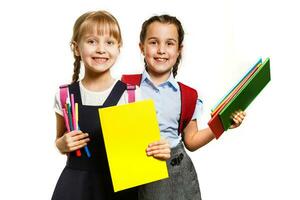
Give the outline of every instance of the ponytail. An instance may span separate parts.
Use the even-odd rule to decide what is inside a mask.
[[[77,82],[79,78],[80,70],[80,59],[81,61],[80,57],[74,56],[75,58],[74,65],[73,63],[74,67],[72,79],[72,83]]]
[[[177,74],[179,63],[180,65],[181,56],[181,52],[177,59],[175,64],[174,65],[172,71],[174,79],[175,78]]]

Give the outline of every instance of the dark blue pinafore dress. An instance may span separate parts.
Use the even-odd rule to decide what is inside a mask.
[[[92,106],[82,105],[80,91],[78,82],[71,84],[69,88],[70,93],[74,94],[75,102],[78,103],[79,122],[79,126],[82,131],[89,133],[90,142],[88,143],[88,147],[91,153],[91,157],[88,158],[83,148],[81,149],[82,157],[76,157],[75,152],[71,152],[68,156],[66,165],[58,181],[51,200],[137,200],[137,192],[136,188],[126,190],[114,193],[110,174],[108,164],[99,118],[98,109],[103,107],[107,107],[116,105],[126,89],[126,85],[120,81],[118,81],[113,88],[107,99],[102,106]]]

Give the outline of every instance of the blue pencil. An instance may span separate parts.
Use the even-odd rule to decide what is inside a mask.
[[[87,146],[84,147],[86,153],[89,158],[91,157],[91,155]]]
[[[85,148],[84,149],[88,157],[90,158],[91,156],[90,152],[87,145],[83,147]],[[80,130],[79,125],[78,123],[77,126],[78,130]]]

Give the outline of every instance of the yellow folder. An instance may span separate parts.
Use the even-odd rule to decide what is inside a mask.
[[[166,162],[154,158],[154,157],[146,155],[146,149],[149,143],[160,140],[160,132],[156,115],[154,104],[153,100],[145,100],[127,104],[104,108],[100,108],[99,111],[100,120],[105,144],[113,186],[115,192],[140,185],[166,178],[168,178],[168,174]]]

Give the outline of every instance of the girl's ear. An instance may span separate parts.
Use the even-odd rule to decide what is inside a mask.
[[[183,45],[182,44],[178,47],[177,56],[178,57],[182,55]]]
[[[145,55],[144,52],[144,45],[141,43],[139,43],[139,47],[142,54]]]
[[[184,44],[181,44],[178,49],[179,56],[182,52],[183,46],[183,45]]]
[[[79,57],[80,55],[79,47],[77,43],[78,42],[73,41],[71,46],[73,51],[75,55],[75,56]]]

